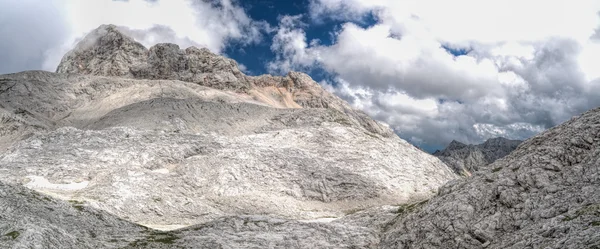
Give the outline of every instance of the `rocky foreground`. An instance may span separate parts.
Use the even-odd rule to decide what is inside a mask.
[[[518,148],[508,156],[475,173],[472,177],[450,182],[440,189],[440,193],[415,211],[402,214],[391,224],[379,246],[385,248],[600,248],[600,108],[596,108],[560,125],[523,142]]]
[[[392,131],[323,89],[305,74],[291,73],[284,77],[268,76],[248,77],[237,69],[235,62],[202,49],[190,48],[183,50],[172,44],[162,44],[146,49],[112,25],[103,25],[89,35],[64,57],[56,73],[34,71],[0,76],[0,248],[600,248],[600,109],[595,109],[526,141],[508,156],[476,171],[471,177],[460,179],[448,166],[397,137]]]

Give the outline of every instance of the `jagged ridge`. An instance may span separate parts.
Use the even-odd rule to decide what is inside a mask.
[[[276,107],[332,108],[347,114],[351,117],[353,121],[365,127],[368,131],[385,136],[390,136],[394,133],[387,127],[369,118],[364,112],[351,108],[347,103],[336,96],[326,91],[306,74],[295,72],[291,72],[285,77],[265,75],[254,77],[243,74],[234,60],[211,53],[208,49],[191,47],[182,51],[177,44],[161,43],[148,49],[125,34],[115,25],[102,25],[88,35],[71,51],[66,54],[57,68],[56,73],[70,73],[90,75],[126,77],[140,79],[158,79],[186,81],[221,90],[227,90],[246,93],[261,101]]]
[[[518,147],[522,140],[511,140],[499,137],[490,139],[481,144],[475,145],[467,145],[454,140],[442,151],[436,151],[432,154],[439,158],[454,170],[457,174],[468,176],[477,171],[481,168],[502,158],[509,154]]]

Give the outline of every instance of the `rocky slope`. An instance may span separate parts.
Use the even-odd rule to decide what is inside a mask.
[[[93,248],[374,248],[378,245],[381,226],[394,217],[396,208],[390,206],[359,212],[334,221],[299,221],[257,216],[244,216],[222,217],[206,223],[172,231],[158,231],[125,221],[107,213],[94,209],[84,203],[75,201],[65,202],[46,195],[35,192],[21,186],[0,183],[0,244],[0,248],[63,248],[72,249]]]
[[[133,222],[160,229],[171,229],[211,221],[219,217],[241,215],[262,215],[288,219],[312,219],[344,216],[348,211],[390,204],[398,204],[430,198],[444,182],[457,178],[446,165],[394,135],[392,131],[323,89],[307,75],[293,72],[284,77],[266,76],[251,77],[242,74],[233,61],[201,49],[191,48],[182,50],[171,44],[160,44],[148,50],[110,25],[103,25],[89,35],[64,57],[56,73],[34,71],[0,76],[0,105],[3,114],[0,141],[0,180],[12,184],[22,184],[32,189],[63,199],[77,201]]]
[[[4,184],[0,180],[0,248],[121,248],[131,243],[144,238],[144,234],[151,230],[141,226],[119,219],[107,213],[90,208],[78,202],[64,202],[20,186]]]
[[[497,160],[506,156],[516,149],[522,141],[520,140],[511,140],[499,137],[490,139],[481,144],[475,145],[467,145],[454,140],[443,150],[434,152],[433,155],[439,158],[454,170],[457,174],[462,175],[469,176],[474,172],[480,170],[482,167],[494,162]]]
[[[412,212],[400,215],[386,233],[380,247],[385,248],[600,248],[600,108],[596,108],[557,127],[553,128],[522,143],[519,148],[506,157],[476,172],[472,177],[450,182],[441,189],[438,195]]]

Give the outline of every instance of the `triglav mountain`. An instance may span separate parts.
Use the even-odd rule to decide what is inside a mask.
[[[211,53],[205,49],[189,48],[182,50],[172,44],[160,44],[147,49],[111,25],[103,25],[85,37],[73,50],[65,55],[56,73],[36,71],[0,76],[0,103],[3,115],[0,174],[5,183],[19,185],[83,206],[102,210],[126,220],[157,229],[173,229],[197,224],[232,215],[261,215],[287,219],[306,220],[340,217],[358,210],[385,205],[396,205],[430,198],[443,183],[456,178],[452,171],[438,159],[423,152],[396,136],[392,131],[323,89],[306,74],[292,72],[284,77],[266,75],[253,77],[242,74],[234,61]],[[23,227],[17,242],[36,230]]]

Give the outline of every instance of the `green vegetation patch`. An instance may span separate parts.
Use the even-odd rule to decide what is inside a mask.
[[[563,221],[570,221],[575,219],[583,215],[587,215],[600,216],[600,204],[596,203],[598,204],[591,204],[584,207],[583,207],[577,211],[576,212],[573,216],[568,216],[564,218],[563,217]]]
[[[424,201],[401,205],[396,212],[399,215],[412,212],[417,209],[421,207],[427,203],[428,201],[429,200],[424,200]]]
[[[167,244],[172,244],[180,237],[178,237],[173,233],[156,233],[158,234],[154,234],[147,238],[147,239],[149,242],[153,242]]]
[[[20,232],[16,231],[11,231],[13,232],[10,232],[4,235],[5,236],[12,238],[13,240],[19,237],[20,236]]]
[[[72,206],[72,207],[78,210],[79,211],[83,211],[84,209],[84,202],[75,200],[70,200],[68,201]]]
[[[128,245],[128,248],[147,248],[149,244],[155,243],[166,244],[174,244],[177,239],[178,241],[179,237],[173,232],[157,232],[154,231],[150,232],[146,237],[146,238],[132,242]]]
[[[344,210],[345,215],[351,215],[361,211],[366,210],[363,208],[356,208],[352,209]],[[336,218],[334,217],[322,217],[325,218]]]
[[[351,121],[346,118],[340,117],[334,119],[334,122],[345,126],[350,126],[352,125]]]

